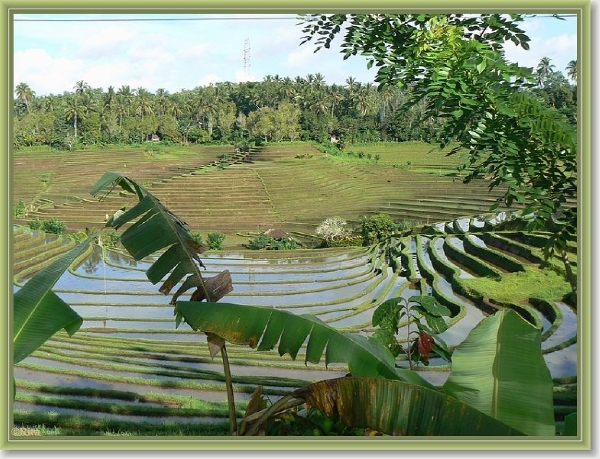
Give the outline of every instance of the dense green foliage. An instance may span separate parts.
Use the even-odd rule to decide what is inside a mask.
[[[359,82],[350,75],[344,85],[327,84],[320,72],[293,79],[267,75],[262,82],[232,83],[228,82],[171,93],[161,88],[153,93],[142,87],[134,88],[124,85],[118,88],[93,88],[83,81],[76,82],[72,91],[65,90],[63,94],[38,95],[25,81],[15,87],[14,114],[14,147],[41,145],[68,150],[112,144],[137,144],[150,140],[159,140],[165,143],[197,143],[220,142],[233,143],[241,149],[254,141],[309,140],[325,143],[334,135],[344,143],[360,143],[387,140],[433,140],[443,123],[441,116],[429,116],[425,98],[407,108],[403,105],[415,94],[412,89],[393,86],[378,91],[376,84]],[[576,90],[561,73],[550,68],[543,86],[535,88],[536,95],[556,107],[571,120],[575,120],[576,104]]]
[[[483,176],[490,180],[490,189],[498,187],[504,190],[502,200],[508,207],[517,202],[525,206],[522,214],[529,219],[530,229],[550,230],[553,234],[545,248],[547,258],[557,251],[564,255],[568,242],[576,240],[577,228],[577,209],[572,203],[577,197],[577,130],[573,122],[576,118],[565,116],[564,107],[573,102],[573,92],[566,90],[564,95],[555,89],[568,81],[555,77],[548,58],[542,59],[535,75],[532,70],[507,61],[502,47],[508,40],[527,51],[530,39],[519,26],[525,16],[496,14],[466,15],[395,14],[391,15],[336,14],[332,15],[309,15],[304,17],[305,42],[315,39],[317,49],[329,47],[334,37],[346,26],[346,34],[341,45],[345,58],[357,54],[366,56],[369,67],[375,65],[378,69],[375,79],[379,84],[380,92],[401,86],[411,91],[403,106],[407,109],[425,102],[424,113],[426,117],[441,120],[435,138],[442,148],[453,142],[459,143],[452,152],[469,151],[466,181]],[[569,273],[572,289],[576,293],[576,280]]]
[[[215,231],[216,232],[209,232],[207,235],[207,242],[209,249],[214,250],[222,250],[224,241],[226,236],[223,233]]]
[[[47,233],[58,234],[62,234],[66,232],[67,228],[65,223],[59,219],[53,218],[41,220],[37,217],[30,221],[27,225],[33,230],[42,230]]]
[[[380,340],[390,351],[396,357],[401,354],[406,354],[411,368],[413,368],[413,362],[428,365],[431,354],[436,354],[450,362],[451,358],[445,343],[438,335],[447,330],[448,326],[444,317],[451,317],[451,310],[438,303],[432,296],[415,296],[408,299],[404,298],[391,298],[380,305],[373,314],[372,325],[378,327],[373,336]],[[402,325],[406,327],[405,336],[396,338]],[[400,343],[406,343],[405,347]]]
[[[383,241],[390,236],[397,230],[398,226],[387,213],[381,213],[371,216],[364,216],[361,220],[361,233],[364,245],[369,245]]]
[[[298,248],[298,242],[291,237],[283,237],[278,239],[263,233],[253,239],[250,240],[246,246],[248,248],[252,250],[259,250],[263,249],[272,250],[292,250]]]

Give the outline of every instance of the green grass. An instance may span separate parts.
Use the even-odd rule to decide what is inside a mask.
[[[527,303],[530,298],[538,298],[550,301],[558,301],[566,294],[570,292],[570,286],[563,276],[552,270],[527,266],[524,272],[520,272],[503,274],[499,281],[484,277],[480,278],[462,279],[459,281],[468,288],[479,292],[485,297],[502,302],[515,303]]]
[[[466,152],[450,156],[445,156],[453,147],[448,147],[441,151],[437,146],[423,142],[413,141],[400,143],[394,142],[382,142],[362,144],[347,144],[345,150],[352,151],[356,154],[362,152],[366,155],[370,154],[373,159],[379,154],[378,164],[385,165],[420,173],[438,175],[456,175],[458,166],[464,164],[467,158]]]
[[[15,428],[23,426],[32,429],[40,429],[40,436],[50,435],[55,436],[123,436],[127,437],[136,436],[220,436],[229,435],[229,421],[225,420],[219,423],[185,423],[166,421],[162,423],[140,422],[134,424],[130,421],[115,420],[109,417],[95,418],[70,414],[60,414],[52,411],[44,413],[34,412],[19,409],[14,411]]]

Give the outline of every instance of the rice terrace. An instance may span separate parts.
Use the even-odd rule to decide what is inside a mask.
[[[263,81],[223,82],[173,92],[129,87],[94,88],[80,79],[69,92],[39,95],[25,82],[15,84],[11,161],[13,350],[12,437],[25,448],[29,437],[133,439],[268,437],[454,437],[576,440],[589,432],[589,407],[581,398],[590,392],[582,377],[585,319],[580,288],[587,252],[580,247],[579,188],[577,60],[569,62],[566,78],[545,56],[534,70],[508,61],[501,47],[509,41],[527,51],[529,38],[519,25],[524,15],[479,14],[300,15],[304,43],[327,49],[338,32],[349,27],[340,47],[346,57],[359,54],[378,69],[373,83],[361,83],[349,76],[344,85],[326,84],[321,73],[294,78],[267,75]]]
[[[251,150],[244,161],[236,159],[231,146],[199,146],[53,152],[41,149],[15,152],[15,199],[25,199],[30,209],[14,226],[15,288],[75,245],[74,239],[30,230],[26,221],[60,219],[71,232],[103,227],[106,215],[133,203],[127,193],[111,194],[102,202],[88,195],[101,170],[121,170],[136,178],[176,214],[184,218],[193,232],[221,231],[225,236],[223,250],[209,250],[203,256],[207,275],[227,268],[231,273],[234,290],[220,301],[265,306],[315,316],[339,330],[373,334],[372,312],[389,298],[428,294],[451,309],[450,327],[442,336],[450,348],[457,345],[482,318],[501,307],[517,309],[543,330],[543,353],[555,383],[555,416],[559,422],[576,407],[576,311],[561,299],[570,291],[557,266],[541,269],[543,234],[494,229],[503,219],[487,212],[494,198],[483,181],[467,184],[456,179],[456,164],[423,142],[360,145],[358,149],[381,157],[377,163],[331,158],[309,143],[269,145]],[[183,324],[176,330],[170,301],[143,275],[152,260],[135,261],[118,244],[110,247],[91,246],[83,258],[60,279],[53,290],[85,319],[80,330],[70,338],[63,330],[16,367],[15,421],[27,425],[40,425],[61,435],[223,435],[228,430],[224,377],[218,359],[211,359],[202,336]],[[348,371],[341,365],[305,365],[301,353],[295,359],[235,344],[229,351],[239,416],[256,385],[272,398],[312,381],[342,376]],[[320,222],[338,215],[358,229],[361,217],[385,212],[410,229],[393,237],[391,256],[382,243],[366,247],[316,248],[322,240],[314,233]],[[248,241],[272,228],[283,230],[300,244],[296,250],[248,250]],[[428,366],[419,366],[418,371],[433,384],[443,384],[448,375],[448,362],[433,358]],[[572,246],[569,255],[576,266],[576,246]]]

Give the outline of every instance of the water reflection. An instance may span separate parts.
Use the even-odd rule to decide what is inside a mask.
[[[407,266],[399,267],[396,273],[384,263],[385,260],[362,248],[345,251],[298,251],[282,253],[248,252],[224,252],[203,254],[203,261],[207,266],[206,275],[211,276],[225,269],[231,271],[234,288],[222,301],[273,307],[299,314],[311,314],[337,327],[367,334],[372,333],[371,319],[375,308],[387,299],[400,296],[405,298],[420,294],[420,289],[409,283]],[[176,330],[170,298],[159,293],[158,287],[147,280],[145,271],[157,258],[152,256],[138,262],[122,251],[95,246],[89,256],[72,272],[66,272],[55,286],[55,292],[84,318],[84,330],[110,335],[152,340],[185,341],[198,341],[200,335],[192,333],[185,323]],[[442,276],[436,276],[432,282],[424,284],[428,294],[438,292],[462,306],[461,316],[441,337],[451,346],[458,345],[485,316],[482,311],[466,299],[455,294],[450,283]],[[421,271],[434,272],[429,250],[434,250],[445,263],[459,269],[444,253],[444,236],[431,239],[423,236],[419,245],[413,237],[401,240],[408,248],[411,262],[419,276],[416,255],[420,250]],[[557,304],[563,315],[563,322],[544,343],[545,350],[563,342],[577,334],[577,315],[565,305]],[[567,373],[576,368],[576,357],[571,349],[555,357],[545,356],[548,362],[559,367],[558,374]],[[448,236],[448,242],[463,250],[461,237],[468,237],[475,245],[486,246],[476,235]],[[444,372],[434,371],[427,376],[443,378]],[[544,331],[552,324],[545,319]]]

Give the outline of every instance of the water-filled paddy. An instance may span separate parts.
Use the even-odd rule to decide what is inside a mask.
[[[84,318],[83,327],[72,339],[61,333],[15,369],[15,378],[61,387],[120,388],[138,394],[151,390],[163,393],[190,394],[208,401],[225,401],[221,362],[208,356],[205,335],[191,330],[187,324],[175,325],[173,306],[169,304],[171,297],[157,292],[160,284],[152,285],[144,274],[157,257],[135,261],[122,251],[96,247],[86,259],[62,276],[55,286],[55,292]],[[410,266],[399,260],[396,272],[390,265],[384,251],[364,248],[275,252],[251,251],[205,252],[201,257],[207,269],[201,272],[209,278],[226,269],[231,273],[234,290],[219,301],[272,307],[298,314],[310,314],[339,329],[369,335],[374,331],[371,322],[374,310],[387,299],[401,297],[406,299],[422,293],[440,295],[459,306],[455,316],[449,319],[450,328],[440,336],[451,348],[461,343],[466,336],[487,314],[469,300],[455,292],[449,279],[437,272],[432,257],[455,269],[458,277],[475,276],[445,254],[445,244],[451,244],[460,251],[464,250],[463,237],[484,250],[488,245],[478,236],[438,236],[402,239]],[[325,368],[324,364],[303,366],[303,347],[296,362],[273,351],[259,353],[242,346],[228,345],[234,375],[237,400],[247,401],[252,388],[261,383],[270,391],[288,390],[290,381],[311,381],[341,376],[348,371],[344,366]],[[542,345],[552,377],[573,377],[577,371],[577,345],[569,342],[576,336],[577,316],[568,305],[557,301],[556,308],[559,312],[556,319],[537,312],[543,332],[548,332]],[[435,384],[442,384],[450,374],[444,360],[433,358],[430,367],[419,369],[423,377]],[[467,230],[468,221],[453,225],[461,230]],[[19,408],[27,409],[33,406],[19,401]],[[406,327],[400,327],[399,337],[406,333]],[[34,409],[49,409],[41,404]]]

